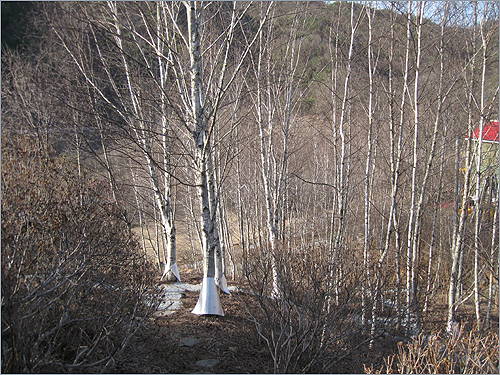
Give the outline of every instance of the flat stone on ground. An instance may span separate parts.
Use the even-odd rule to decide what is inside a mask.
[[[220,361],[216,359],[204,359],[206,360],[201,360],[196,362],[195,365],[202,367],[210,368],[220,363]]]
[[[173,311],[177,310],[182,306],[182,302],[178,300],[166,300],[162,301],[158,308],[159,311],[168,310]]]
[[[164,318],[177,312],[175,311],[177,310],[160,310],[153,313],[153,318]]]
[[[195,345],[200,342],[200,340],[195,338],[185,337],[187,338],[184,338],[180,341],[179,346],[182,346],[191,347]]]

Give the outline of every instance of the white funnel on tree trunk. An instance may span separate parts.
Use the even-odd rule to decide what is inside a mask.
[[[218,290],[213,277],[204,277],[202,284],[200,293],[198,301],[195,307],[192,311],[193,314],[202,315],[217,315],[224,316],[224,314],[220,302]]]
[[[163,280],[168,275],[169,271],[177,278],[177,281],[181,281],[177,264],[176,262],[171,265],[169,263],[171,262],[167,262],[167,263],[165,266],[163,274],[160,280]]]
[[[219,267],[216,267],[215,274],[215,284],[219,287],[221,291],[229,295],[231,293],[230,292],[227,285],[227,281],[224,274],[221,271]]]
[[[216,285],[220,288],[220,290],[226,294],[230,295],[230,292],[227,285],[227,281],[224,275],[223,274],[220,278],[215,280]]]

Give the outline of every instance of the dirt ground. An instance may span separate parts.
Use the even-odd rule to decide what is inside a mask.
[[[145,328],[134,338],[115,371],[125,373],[266,373],[272,370],[272,360],[264,342],[260,341],[252,323],[248,319],[244,308],[239,301],[238,292],[230,295],[221,294],[220,299],[226,316],[198,316],[191,313],[197,301],[199,292],[192,292],[186,291],[185,296],[182,300],[182,307],[171,315],[150,321]],[[194,284],[199,284],[202,280],[202,275],[193,271],[181,270],[180,275],[183,282]],[[197,366],[195,362],[206,359],[215,359],[221,362],[210,368]],[[182,346],[181,341],[186,337],[199,340],[194,346]]]
[[[130,345],[117,364],[113,372],[122,373],[260,373],[273,373],[273,361],[265,342],[259,337],[243,303],[251,305],[252,301],[245,293],[220,294],[221,302],[226,316],[198,316],[191,313],[197,301],[199,292],[187,292],[182,300],[182,307],[172,315],[152,320],[132,339]],[[396,347],[397,341],[388,339],[379,339],[373,350],[361,348],[336,366],[333,373],[364,373],[363,364],[374,364],[376,369],[383,364],[383,357],[388,356]],[[202,274],[184,268],[180,273],[182,281],[191,284],[199,284],[202,280]],[[209,368],[197,365],[198,360],[217,359],[219,363]],[[182,346],[182,340],[187,338],[200,340],[192,346]]]
[[[127,349],[122,355],[113,371],[117,373],[214,373],[222,374],[239,373],[273,373],[273,361],[265,341],[258,336],[255,327],[246,310],[245,305],[251,306],[254,302],[247,294],[234,292],[230,295],[221,294],[220,297],[225,316],[198,316],[191,313],[197,301],[199,292],[185,291],[181,308],[171,315],[164,317],[152,319],[132,339]],[[366,345],[358,349],[341,361],[332,369],[332,373],[364,373],[364,365],[378,369],[384,364],[384,358],[397,351],[398,340],[388,335],[377,339],[372,349]],[[425,331],[440,331],[446,324],[446,301],[443,295],[443,301],[435,300],[430,311],[422,315],[423,327]],[[192,259],[186,251],[181,251],[178,255],[181,281],[191,284],[199,284],[202,280],[201,269],[193,270],[189,261]],[[473,310],[471,306],[460,311],[456,320],[463,322],[473,320]],[[219,362],[211,367],[203,367],[196,363],[202,360],[215,360]],[[195,339],[196,343],[191,346],[183,345],[183,339]],[[183,245],[179,248],[188,249],[186,238],[182,238]],[[229,280],[228,285],[245,286]],[[495,319],[498,320],[498,311],[495,311]],[[494,328],[498,331],[498,325]]]

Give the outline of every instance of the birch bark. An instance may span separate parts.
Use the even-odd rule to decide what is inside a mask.
[[[494,300],[494,290],[495,270],[498,276],[498,256],[494,256],[498,251],[498,245],[496,245],[496,239],[498,232],[499,225],[498,224],[499,217],[498,213],[499,209],[498,190],[498,185],[497,187],[497,196],[494,198],[495,202],[494,209],[492,235],[491,239],[490,256],[489,260],[490,262],[490,271],[489,275],[488,296],[486,321],[492,323],[492,317],[491,313]],[[498,280],[497,282],[497,295],[498,293]]]
[[[484,25],[486,14],[479,23],[481,41],[482,57],[481,87],[480,98],[480,109],[479,136],[476,142],[475,153],[475,185],[474,206],[475,223],[474,228],[474,298],[476,322],[480,325],[481,316],[480,308],[479,279],[480,267],[479,262],[481,247],[481,239],[480,241],[482,214],[482,191],[487,179],[483,178],[482,167],[483,134],[486,114],[485,93],[486,77],[487,53],[487,37],[485,34]]]
[[[354,3],[351,3],[350,26],[350,37],[348,54],[346,62],[346,74],[344,80],[343,94],[338,129],[338,134],[340,137],[340,156],[337,186],[338,195],[337,196],[337,227],[333,249],[331,256],[332,268],[330,274],[331,286],[332,290],[338,290],[338,278],[339,280],[338,270],[339,266],[337,257],[340,252],[343,245],[345,227],[347,196],[348,192],[347,177],[349,162],[347,152],[348,143],[345,126],[348,114],[350,80],[352,71],[352,64],[355,36],[361,20],[364,16],[364,12],[359,13],[357,20],[354,15]],[[333,299],[329,299],[329,309],[333,301]]]
[[[301,39],[297,36],[299,19],[298,15],[293,19],[288,36],[288,43],[282,60],[276,61],[273,55],[273,44],[275,24],[272,16],[265,34],[262,28],[259,34],[259,49],[256,57],[253,61],[253,70],[255,77],[256,93],[253,99],[256,110],[256,118],[259,130],[260,152],[260,172],[264,187],[267,233],[270,246],[270,257],[272,277],[272,296],[280,297],[279,276],[278,267],[275,256],[280,238],[280,219],[284,217],[284,206],[286,191],[286,176],[289,154],[289,144],[294,124],[293,119],[297,99],[300,95],[297,89],[296,73],[300,55]],[[272,4],[266,8],[261,2],[261,20],[270,9],[273,15],[276,7]],[[277,149],[280,144],[281,150]]]
[[[475,39],[475,33],[477,22],[477,13],[476,4],[474,4],[474,24],[472,28],[472,50],[470,83],[468,93],[468,132],[465,161],[464,185],[460,207],[460,215],[451,254],[452,262],[450,273],[450,278],[448,292],[448,312],[446,330],[452,334],[455,323],[455,315],[459,297],[461,278],[461,259],[463,259],[463,245],[465,234],[465,228],[467,215],[469,192],[471,180],[472,160],[472,155],[471,148],[472,142],[473,116],[473,103],[474,101],[473,94],[475,86],[475,60],[476,54]]]
[[[419,83],[421,52],[421,28],[423,20],[423,14],[425,2],[420,2],[420,9],[417,28],[417,44],[413,102],[414,122],[413,147],[412,175],[411,192],[411,198],[410,215],[408,224],[407,247],[407,292],[406,297],[407,309],[407,323],[409,328],[411,320],[411,312],[412,308],[417,312],[417,297],[416,292],[417,288],[416,281],[416,271],[418,266],[417,261],[417,255],[418,235],[416,228],[417,204],[416,206],[417,192],[418,148],[419,122]],[[416,331],[420,329],[418,319],[417,321]],[[409,13],[411,9],[411,2],[409,5]]]
[[[136,45],[145,61],[146,71],[157,80],[158,75],[145,57],[144,46],[137,40],[143,36],[138,35],[133,25],[129,24],[130,18],[124,6],[116,2],[108,1],[100,9],[100,14],[95,15],[90,7],[83,5],[78,8],[87,20],[90,31],[90,35],[96,48],[97,55],[94,59],[100,64],[106,78],[105,85],[111,89],[113,95],[107,95],[94,75],[93,66],[85,61],[83,52],[77,49],[82,46],[74,46],[67,36],[54,29],[56,34],[82,74],[90,88],[111,108],[117,113],[128,127],[127,131],[134,143],[138,145],[148,168],[148,178],[154,193],[154,202],[161,214],[161,218],[166,237],[169,241],[169,258],[171,262],[175,257],[175,228],[173,224],[173,213],[169,195],[164,195],[157,166],[153,156],[153,142],[150,138],[150,129],[147,124],[150,124],[145,117],[141,93],[141,81],[133,81],[135,76],[130,65],[131,60],[128,51],[129,45],[125,45],[123,35],[124,30],[132,35],[132,40],[127,41]],[[125,85],[117,81],[116,74],[112,73],[117,70],[123,74]],[[105,41],[97,35],[97,29],[101,32],[111,34],[110,38]],[[103,48],[110,46],[117,57],[109,56],[104,52]],[[161,79],[164,83],[166,71],[162,70]],[[169,186],[165,186],[166,193],[168,193]],[[105,46],[106,42],[113,43]],[[110,96],[115,96],[112,100]],[[168,179],[164,181],[168,184]]]
[[[373,19],[375,15],[376,8],[371,10],[371,3],[368,3],[365,7],[368,19],[368,46],[367,53],[368,63],[369,85],[368,122],[367,145],[367,152],[365,168],[365,207],[364,218],[365,222],[364,229],[364,242],[363,265],[364,270],[362,293],[362,325],[366,325],[367,305],[367,292],[370,276],[369,268],[370,258],[371,228],[371,177],[370,173],[372,161],[372,137],[373,115],[373,108],[374,92],[373,77],[376,66],[373,66],[372,37],[372,33]],[[376,305],[376,300],[374,299],[372,304]],[[374,321],[372,316],[372,322]]]
[[[228,89],[233,83],[243,63],[265,22],[267,17],[267,12],[261,19],[257,32],[248,42],[232,70],[228,73],[229,55],[231,49],[235,26],[241,19],[249,8],[250,4],[245,5],[242,11],[237,15],[236,8],[237,2],[232,2],[231,19],[225,31],[225,38],[217,37],[216,40],[222,40],[221,45],[211,44],[202,54],[202,34],[205,8],[211,3],[191,1],[183,2],[187,17],[187,37],[183,37],[178,25],[178,32],[188,51],[189,57],[188,82],[183,86],[181,74],[184,66],[178,65],[178,84],[181,90],[186,86],[185,96],[186,125],[192,137],[196,182],[201,215],[204,279],[198,302],[193,311],[196,314],[210,314],[223,315],[216,284],[216,278],[222,288],[223,277],[221,268],[216,275],[216,264],[221,265],[220,242],[218,230],[217,209],[219,201],[216,191],[214,176],[214,156],[212,146],[212,138],[216,124],[217,113]],[[210,71],[205,70],[205,63],[203,57],[210,48],[216,48]],[[219,261],[216,263],[216,252]]]
[[[123,21],[119,20],[118,7],[117,2],[112,2],[107,2],[114,24],[115,32],[115,41],[122,61],[133,111],[138,126],[133,126],[133,129],[139,142],[148,166],[150,180],[154,193],[157,206],[158,207],[167,242],[167,256],[165,268],[162,278],[167,277],[169,281],[180,280],[176,262],[176,252],[175,229],[174,220],[170,198],[169,175],[165,175],[165,194],[162,193],[160,181],[155,161],[153,158],[152,145],[147,131],[142,108],[137,94],[138,90],[134,86],[129,65],[125,51],[122,38],[122,27]],[[158,45],[157,54],[158,52],[161,95],[161,123],[164,140],[167,141],[167,132],[166,106],[164,94],[164,86],[168,67],[160,57],[159,53],[162,47]],[[164,148],[165,156],[168,161],[168,148]],[[139,48],[140,44],[136,44]],[[104,59],[103,55],[100,56]]]

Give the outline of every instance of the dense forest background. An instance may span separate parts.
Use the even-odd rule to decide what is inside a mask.
[[[498,354],[498,201],[499,34],[497,2],[42,2],[2,2],[2,369],[10,371],[110,369],[155,307],[155,276],[173,282],[181,278],[183,269],[195,269],[226,293],[228,281],[251,289],[260,311],[252,316],[256,329],[273,354],[274,372],[327,372],[333,360],[322,362],[323,355],[343,357],[341,349],[355,334],[363,335],[366,346],[385,331],[409,338],[438,325],[453,339],[468,318],[476,324],[473,332]],[[478,345],[476,362],[454,363],[464,371],[496,372],[499,365]],[[418,371],[444,371],[444,362]],[[201,314],[213,314],[206,306],[196,305]]]

